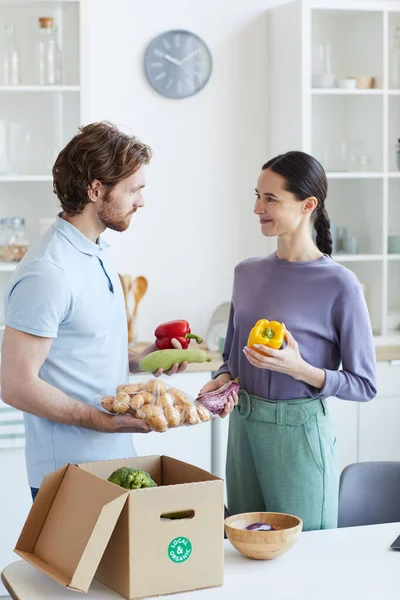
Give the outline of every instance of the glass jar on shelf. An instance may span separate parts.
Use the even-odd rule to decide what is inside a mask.
[[[400,172],[400,138],[397,139],[396,150],[396,160],[397,168]]]
[[[314,66],[312,78],[312,84],[313,88],[331,88],[335,87],[336,77],[332,69],[332,49],[331,44],[319,44],[316,49],[314,61]]]
[[[24,257],[29,247],[29,242],[27,238],[25,227],[25,219],[20,217],[8,217],[0,219],[0,260],[7,262],[19,261]]]
[[[400,27],[396,27],[392,41],[391,45],[390,54],[390,61],[389,84],[390,88],[395,89],[400,89]]]
[[[57,39],[55,23],[53,17],[39,17],[39,27],[38,38],[36,44],[36,75],[37,83],[41,85],[55,85],[61,83],[61,54]]]
[[[15,36],[15,26],[6,25],[4,32],[4,39],[1,51],[1,72],[0,83],[4,85],[20,85],[20,55]]]

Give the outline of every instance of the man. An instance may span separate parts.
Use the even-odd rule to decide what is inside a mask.
[[[108,245],[99,235],[107,228],[122,232],[128,228],[133,214],[144,205],[142,191],[145,185],[144,169],[151,157],[151,149],[133,136],[126,135],[109,123],[93,123],[82,128],[60,153],[53,168],[54,189],[63,209],[55,223],[29,251],[19,265],[6,292],[5,303],[6,327],[3,340],[1,368],[1,396],[4,402],[24,412],[28,479],[34,499],[43,478],[46,474],[70,462],[74,463],[121,458],[135,455],[131,433],[145,433],[150,430],[143,421],[126,414],[111,415],[99,409],[99,399],[105,395],[114,395],[117,386],[128,381],[128,365],[132,373],[137,371],[140,358],[155,348],[150,346],[142,355],[128,353],[126,312],[120,281],[108,254]],[[187,364],[175,365],[168,374],[183,371]]]

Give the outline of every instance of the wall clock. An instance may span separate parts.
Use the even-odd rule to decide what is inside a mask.
[[[199,92],[206,84],[211,74],[212,68],[212,59],[210,51],[202,39],[194,33],[184,30],[170,30],[159,35],[152,40],[146,50],[144,61],[145,72],[150,85],[159,93],[169,98],[180,99],[191,96]]]

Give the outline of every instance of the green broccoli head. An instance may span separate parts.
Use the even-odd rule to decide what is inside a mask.
[[[131,486],[131,489],[156,487],[157,484],[155,483],[147,472],[143,470],[136,470],[134,474],[133,481],[133,486]]]
[[[121,467],[112,473],[108,480],[109,481],[115,484],[120,486],[125,487],[124,482],[129,480],[129,476],[130,474],[133,470],[127,467]]]
[[[109,481],[126,489],[134,489],[155,487],[157,484],[152,479],[148,473],[142,470],[135,469],[128,467],[121,467],[112,473],[108,480]]]

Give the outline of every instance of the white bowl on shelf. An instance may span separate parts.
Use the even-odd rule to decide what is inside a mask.
[[[357,84],[357,80],[354,78],[345,78],[343,79],[339,79],[337,83],[339,88],[342,89],[347,89],[349,90],[356,89]]]

